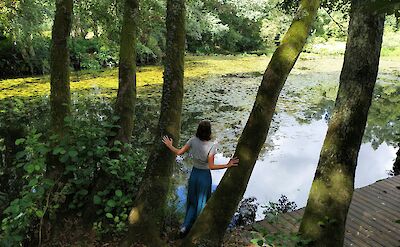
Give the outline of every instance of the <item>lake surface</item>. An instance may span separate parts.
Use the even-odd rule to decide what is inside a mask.
[[[342,61],[339,57],[320,61],[305,59],[299,61],[289,78],[282,92],[268,137],[256,163],[244,197],[256,197],[259,204],[264,205],[270,201],[275,202],[284,194],[299,207],[305,206],[318,161],[321,147],[327,130],[327,125],[336,95]],[[185,98],[184,114],[192,116],[189,120],[183,123],[183,138],[182,143],[195,133],[198,121],[205,119],[211,119],[215,140],[219,145],[219,152],[216,156],[216,163],[226,163],[233,152],[237,141],[250,113],[261,78],[258,73],[233,74],[203,79],[194,83],[188,83]],[[387,177],[396,156],[400,115],[398,104],[390,104],[400,102],[399,87],[394,84],[400,80],[397,64],[383,60],[365,135],[359,155],[355,181],[356,188],[365,186]],[[185,157],[178,157],[182,169],[176,169],[176,192],[179,206],[183,212],[186,201],[187,180],[191,168]],[[213,190],[215,189],[226,170],[212,171]],[[259,206],[257,219],[263,219],[262,210]]]

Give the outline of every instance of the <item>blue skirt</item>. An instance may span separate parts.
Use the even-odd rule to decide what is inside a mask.
[[[188,189],[187,202],[187,206],[185,219],[183,225],[188,230],[190,229],[197,217],[201,212],[211,195],[211,173],[209,169],[200,169],[193,167],[189,180]]]

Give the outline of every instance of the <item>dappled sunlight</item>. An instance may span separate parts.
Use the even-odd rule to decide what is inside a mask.
[[[265,56],[260,57],[256,56],[227,56],[205,57],[188,57],[186,62],[185,77],[187,79],[203,78],[215,75],[221,75],[233,73],[238,73],[261,72],[265,67],[269,58]],[[102,96],[115,97],[118,86],[118,69],[111,69],[104,71],[98,71],[86,72],[82,75],[78,72],[71,73],[71,83],[70,81],[71,92],[76,92],[84,90],[89,90],[97,88],[103,90]],[[0,100],[11,97],[25,97],[49,95],[50,89],[50,79],[48,75],[43,77],[34,77],[0,80]],[[146,66],[137,68],[137,88],[145,86],[162,84],[163,80],[163,70],[162,66]]]
[[[133,224],[131,225],[138,223],[140,219],[140,211],[138,207],[133,207],[130,212],[128,219],[130,224]]]

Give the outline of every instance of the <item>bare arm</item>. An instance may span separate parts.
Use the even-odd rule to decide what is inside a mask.
[[[168,137],[169,136],[164,136],[162,139],[163,143],[174,153],[177,155],[179,155],[183,154],[188,151],[190,146],[187,144],[186,143],[183,147],[179,149],[174,147],[173,144],[173,139]]]
[[[228,163],[223,165],[215,165],[214,160],[214,154],[212,154],[208,156],[208,161],[209,169],[211,170],[215,170],[229,168],[233,166],[238,166],[239,160],[239,159],[235,157],[231,159],[230,159]]]

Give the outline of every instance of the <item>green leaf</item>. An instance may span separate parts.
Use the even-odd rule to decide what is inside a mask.
[[[53,152],[53,156],[54,155],[60,154],[63,150],[65,153],[65,150],[61,147],[57,147],[53,150],[52,154]]]
[[[395,223],[400,224],[400,219],[398,219],[394,221]]]
[[[83,189],[78,192],[79,194],[84,196],[88,194],[88,190],[84,189]]]
[[[34,168],[35,168],[36,171],[40,171],[41,170],[41,166],[39,164],[35,164]]]
[[[116,196],[121,197],[122,197],[123,193],[121,190],[116,190],[115,193]]]
[[[30,163],[30,164],[27,165],[23,168],[30,174],[34,171],[35,167],[34,165]]]
[[[69,157],[69,155],[67,154],[65,154],[61,156],[60,160],[62,163],[66,163],[68,161]]]
[[[68,153],[71,158],[75,158],[78,154],[79,153],[75,150],[70,150]]]
[[[112,208],[116,206],[116,202],[112,199],[111,199],[109,200],[108,200],[106,204],[108,205],[106,206],[110,206],[108,207]]]
[[[101,200],[102,201],[100,197],[97,195],[96,194],[93,198],[93,203],[97,205],[101,204]]]
[[[33,187],[31,186],[35,186],[38,182],[38,179],[34,178],[35,179],[31,179],[29,182],[28,186]]]
[[[106,213],[106,217],[111,219],[112,217],[113,219],[113,215],[110,213]]]
[[[45,146],[42,146],[38,147],[38,152],[42,154],[46,154],[49,150],[49,148]]]
[[[23,143],[24,143],[25,139],[23,138],[19,138],[21,139],[17,139],[15,142],[15,145],[19,145]]]
[[[38,210],[35,212],[37,217],[42,218],[44,216],[44,212],[42,210]]]
[[[16,154],[16,159],[18,160],[22,158],[26,155],[26,152],[25,151],[21,151]]]

